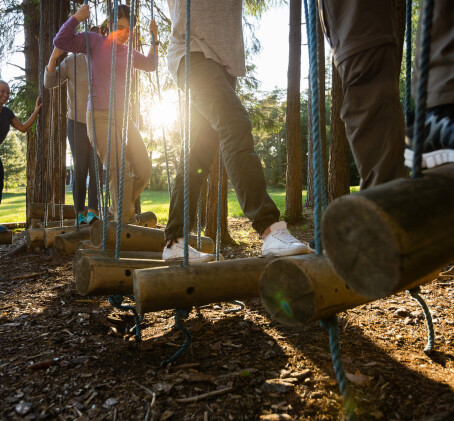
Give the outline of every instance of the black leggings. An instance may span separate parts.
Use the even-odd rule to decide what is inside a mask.
[[[89,173],[88,198],[88,208],[98,210],[98,204],[94,158],[94,151],[87,134],[87,125],[83,123],[78,122],[68,119],[67,124],[67,134],[74,162],[74,174],[72,188],[73,192],[73,196],[76,212],[84,212],[85,200],[87,189],[87,176]],[[98,167],[100,174],[100,178],[102,175],[102,164],[97,154],[98,163]],[[76,139],[74,143],[74,135]]]

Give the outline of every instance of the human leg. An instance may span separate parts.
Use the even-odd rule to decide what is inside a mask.
[[[0,204],[1,204],[3,188],[4,186],[4,169],[2,161],[0,156]],[[6,231],[7,230],[4,226],[0,224],[0,232]]]

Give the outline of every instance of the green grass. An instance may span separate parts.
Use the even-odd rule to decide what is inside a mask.
[[[25,194],[25,188],[19,188],[17,189],[12,189],[3,192],[2,202],[0,206],[0,223],[26,221]],[[169,199],[168,191],[153,191],[145,190],[141,195],[142,212],[149,211],[153,211],[157,216],[159,223],[166,224],[168,219]],[[239,217],[244,216],[233,189],[229,189],[228,196],[228,217]],[[283,215],[285,206],[285,189],[268,188],[268,193],[276,204]],[[66,195],[66,203],[71,204],[73,203],[71,190],[67,190]],[[305,201],[306,191],[303,191],[302,200]],[[352,187],[351,191],[357,191],[359,187]]]

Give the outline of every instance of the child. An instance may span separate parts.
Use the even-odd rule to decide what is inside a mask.
[[[115,117],[116,123],[112,128],[112,147],[110,165],[109,185],[115,219],[118,220],[118,199],[117,168],[115,156],[115,140],[117,144],[117,149],[120,154],[121,148],[127,55],[127,46],[125,45],[129,38],[130,24],[130,8],[125,5],[120,5],[118,11],[118,30],[107,37],[93,33],[88,33],[93,94],[93,104],[88,103],[87,122],[90,141],[94,143],[90,109],[94,109],[95,130],[97,151],[104,165],[107,166],[107,139],[108,135],[111,68],[111,54],[113,43],[116,42],[115,94]],[[135,212],[134,203],[147,184],[151,174],[151,166],[147,151],[140,134],[132,119],[128,115],[128,138],[124,176],[122,222],[126,223],[135,222]],[[85,34],[77,34],[75,31],[80,22],[87,20],[90,16],[89,5],[83,5],[78,10],[60,29],[54,40],[55,47],[65,51],[77,53],[87,53],[86,47]],[[155,71],[155,59],[152,46],[147,57],[137,51],[132,52],[132,64],[135,68],[146,71]],[[153,19],[150,24],[150,33],[153,32],[155,40],[157,39],[157,25]]]
[[[32,125],[35,121],[38,113],[42,106],[41,99],[37,98],[34,111],[28,120],[23,125],[15,115],[12,110],[5,106],[9,99],[10,95],[10,89],[8,84],[4,81],[0,79],[0,146],[3,142],[8,134],[11,125],[12,126],[24,134]],[[0,204],[1,202],[4,183],[4,170],[1,158],[0,156]],[[6,227],[0,225],[0,232],[7,231]]]
[[[45,70],[44,81],[44,87],[51,89],[67,81],[67,135],[74,161],[75,175],[72,188],[74,205],[79,224],[94,223],[98,218],[98,201],[94,158],[98,159],[98,167],[102,172],[102,164],[97,155],[94,151],[87,134],[86,115],[86,110],[88,98],[88,76],[86,58],[81,54],[74,54],[65,58],[57,68],[56,64],[57,60],[64,52],[58,48],[54,48]],[[86,181],[88,173],[90,174],[88,190],[88,206],[87,219],[84,215],[85,199],[87,190]],[[76,76],[74,72],[74,61],[76,65]],[[74,94],[75,86],[77,90],[77,95]],[[58,70],[61,74],[58,80]]]

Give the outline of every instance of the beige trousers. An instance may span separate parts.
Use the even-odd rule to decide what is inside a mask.
[[[123,189],[122,214],[122,223],[129,223],[135,221],[135,202],[148,183],[151,175],[151,165],[146,148],[139,131],[130,117],[128,123],[126,154]],[[112,126],[110,161],[109,186],[111,198],[111,208],[114,213],[115,220],[118,221],[118,189],[119,175],[121,163],[121,143],[122,137],[123,115],[123,111],[116,111],[115,123],[116,130]],[[107,168],[107,148],[109,111],[94,111],[95,128],[96,138],[96,146],[98,154],[104,166]],[[87,111],[87,125],[90,141],[93,145],[93,134],[91,122],[91,111]],[[116,149],[118,152],[118,158],[116,155]],[[117,145],[115,148],[115,141]]]

